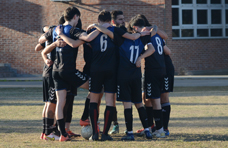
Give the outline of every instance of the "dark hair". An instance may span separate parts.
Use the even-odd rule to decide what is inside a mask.
[[[123,12],[122,11],[114,10],[116,11],[112,11],[111,14],[112,20],[116,20],[118,15],[123,15]]]
[[[134,28],[133,30],[133,26],[137,26],[141,27],[145,26],[145,22],[144,21],[141,17],[135,16],[134,17],[133,16],[129,22],[128,27],[127,25],[127,29],[129,32],[133,32]]]
[[[61,25],[65,23],[64,15],[62,15],[59,20],[59,24]]]
[[[111,21],[111,13],[108,11],[103,10],[99,13],[98,17],[98,21],[99,20],[103,22],[107,22]]]
[[[80,11],[75,7],[68,7],[64,12],[63,14],[64,16],[65,21],[68,21],[72,20],[75,15],[81,16],[80,15]]]
[[[82,29],[82,23],[80,17],[76,26],[77,28]]]
[[[145,26],[152,26],[147,19],[143,14],[138,14],[137,16],[142,18],[144,21],[145,22]]]

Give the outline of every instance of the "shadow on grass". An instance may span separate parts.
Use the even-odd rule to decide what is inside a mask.
[[[166,141],[178,141],[176,140],[183,141],[191,142],[194,141],[227,141],[228,139],[228,135],[226,134],[227,135],[222,135],[206,134],[173,134],[168,137],[163,140]]]

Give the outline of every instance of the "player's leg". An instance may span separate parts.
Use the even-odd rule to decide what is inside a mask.
[[[108,132],[110,128],[113,117],[114,112],[115,108],[114,105],[114,101],[113,103],[115,93],[105,93],[106,108],[104,114],[104,126],[101,140],[104,141],[109,140],[113,140],[108,134]]]
[[[151,101],[153,108],[153,110],[150,115],[152,115],[154,118],[156,127],[156,131],[151,134],[155,137],[159,137],[160,138],[165,137],[165,133],[163,127],[162,109],[161,106],[160,101],[161,89],[162,91],[163,78],[161,74],[162,72],[162,70],[154,70],[152,71],[145,71],[145,87],[144,87],[146,95],[146,98]]]
[[[166,137],[165,136],[165,135],[163,127],[163,121],[162,114],[162,110],[160,102],[160,98],[156,98],[158,99],[150,99],[153,106],[153,111],[155,122],[156,127],[156,131],[152,133],[153,135],[154,136],[160,138]]]
[[[147,139],[152,139],[152,136],[149,129],[148,123],[148,119],[146,111],[143,104],[141,103],[136,103],[135,105],[138,111],[139,117],[143,126],[144,130],[143,132],[146,136]]]
[[[133,80],[131,85],[132,90],[131,94],[132,98],[132,101],[135,105],[138,111],[139,117],[143,126],[144,130],[144,132],[146,136],[147,139],[152,139],[152,136],[149,130],[148,121],[148,119],[146,111],[144,105],[142,103],[142,98],[141,89],[142,87],[141,83],[141,79],[139,78],[140,79],[135,79],[134,82]]]
[[[98,108],[98,104],[100,97],[99,98],[100,94],[98,93],[92,93],[91,91],[90,96],[90,107],[89,109],[90,113],[89,111],[92,127],[93,131],[93,135],[91,140],[98,140],[99,136],[99,131],[97,123],[99,117]]]
[[[43,125],[43,130],[41,134],[40,139],[43,140],[43,139],[46,140],[44,139],[46,126],[45,119],[46,116],[44,115],[46,114],[47,102],[45,102],[44,107],[42,112],[42,116],[43,120],[42,119]]]
[[[169,136],[169,132],[168,127],[170,117],[171,107],[169,97],[169,92],[173,92],[174,78],[174,68],[170,69],[168,69],[166,70],[167,74],[164,78],[163,91],[163,93],[161,95],[161,102],[163,117],[163,125],[165,132],[166,136]]]
[[[166,133],[166,136],[169,136],[168,123],[169,123],[171,108],[169,100],[169,94],[167,91],[166,93],[162,93],[161,96],[161,104],[162,108],[163,120],[163,126]]]
[[[69,92],[67,94],[65,108],[64,106],[64,111],[65,125],[65,129],[69,136],[72,137],[76,137],[80,136],[80,134],[76,134],[71,131],[70,128],[71,123],[72,119],[73,105],[75,95],[73,93]]]
[[[89,96],[91,94],[87,94],[89,95],[86,97],[84,108],[84,110],[80,120],[80,124],[81,126],[85,126],[90,125],[89,114],[90,98],[89,100],[90,97]]]
[[[130,102],[123,102],[124,107],[124,111],[125,123],[127,131],[127,135],[121,138],[121,140],[126,141],[134,141],[135,139],[134,140],[133,129],[133,120],[132,107],[132,103]]]
[[[115,94],[113,102],[114,104],[114,110],[113,121],[112,119],[113,123],[113,128],[111,132],[110,130],[110,134],[115,134],[119,133],[119,125],[117,119],[117,115],[116,102],[116,94]]]
[[[65,124],[63,111],[66,101],[66,97],[67,93],[66,89],[62,89],[64,90],[57,90],[56,93],[57,98],[56,111],[56,118],[58,125],[58,127],[60,131],[61,137],[60,136],[60,141],[67,141],[64,139],[68,139],[69,138],[68,135],[65,130]]]

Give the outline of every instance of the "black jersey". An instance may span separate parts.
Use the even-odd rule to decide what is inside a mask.
[[[52,34],[54,29],[56,26],[51,26],[48,31],[49,32],[45,33],[45,37],[47,41],[44,43],[46,43],[45,46],[50,45],[52,43],[53,43],[52,37],[53,38]],[[56,52],[57,51],[53,50],[51,52],[47,54],[48,59],[52,60],[53,62],[55,60]]]
[[[56,47],[56,57],[53,68],[54,71],[67,70],[74,70],[76,67],[76,60],[78,52],[78,46],[77,48],[73,48],[68,45],[67,45],[63,47]],[[83,30],[73,27],[70,25],[65,25],[67,26],[62,26],[63,28],[63,32],[66,36],[75,40],[77,40],[81,34],[81,33],[85,32]],[[53,41],[56,41],[58,36],[54,28],[53,35]]]
[[[116,32],[115,31],[114,38],[114,43],[118,45],[119,47],[119,60],[118,73],[118,77],[125,78],[125,79],[132,78],[136,78],[141,77],[141,68],[137,68],[135,64],[138,58],[141,54],[143,50],[145,45],[150,42],[150,35],[138,38],[137,40],[132,40],[126,39],[122,37]]]
[[[173,69],[174,71],[174,66],[171,59],[169,55],[164,55],[165,63],[167,71],[168,71]]]
[[[165,68],[165,63],[164,56],[163,47],[165,44],[163,39],[157,34],[152,37],[151,36],[151,41],[154,47],[155,51],[152,55],[146,58],[145,59],[145,70],[157,69],[164,68]]]
[[[117,65],[116,51],[115,45],[110,37],[108,37],[108,35],[101,33],[95,38],[95,39],[90,42],[90,44],[92,47],[92,55],[91,68],[91,72],[98,71],[115,70],[115,69]],[[106,28],[113,32],[115,27],[110,27]]]
[[[45,37],[47,41],[42,44],[43,47],[45,47],[49,45],[53,42],[52,39],[52,35],[53,29],[57,26],[51,26],[48,31],[48,32],[44,34]],[[43,72],[42,76],[45,77],[52,77],[52,73],[53,65],[49,66],[48,67],[45,63],[44,65]],[[55,58],[56,52],[55,50],[51,50],[53,51],[47,54],[47,58],[54,62]]]

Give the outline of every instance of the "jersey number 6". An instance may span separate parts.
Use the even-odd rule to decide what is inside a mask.
[[[107,47],[107,38],[108,38],[106,34],[102,34],[104,35],[101,35],[100,40],[101,52],[102,52],[106,51]]]

